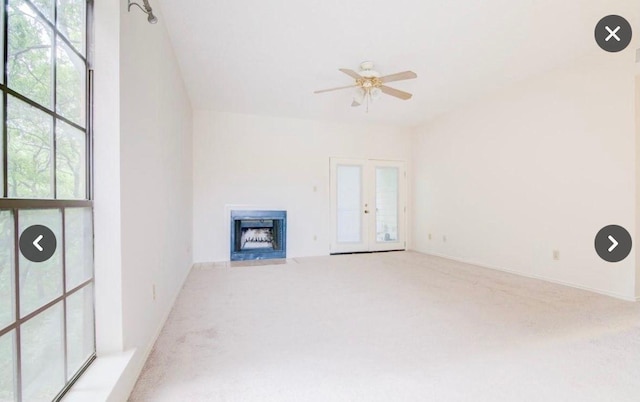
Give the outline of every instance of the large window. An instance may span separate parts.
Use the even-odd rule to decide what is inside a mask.
[[[90,162],[91,151],[87,50],[87,17],[91,0],[1,0],[0,23],[1,54],[4,62],[0,66],[0,119],[1,123],[0,210],[0,401],[51,401],[59,398],[95,356],[93,300],[93,231]],[[30,233],[44,226],[55,242],[45,242],[42,236],[29,237]],[[25,245],[48,255],[46,259],[25,252]]]

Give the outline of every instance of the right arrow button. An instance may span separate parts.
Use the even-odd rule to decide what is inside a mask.
[[[608,262],[618,262],[623,260],[630,254],[632,246],[632,241],[631,236],[626,229],[618,225],[608,225],[600,230],[595,237],[594,245],[597,253],[602,259]]]
[[[608,252],[612,252],[618,245],[619,244],[615,239],[613,236],[609,235],[608,238],[611,242],[613,244],[609,247]]]

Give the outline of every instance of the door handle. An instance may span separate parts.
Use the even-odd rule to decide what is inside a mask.
[[[367,214],[370,212],[368,210],[364,210],[364,213]]]

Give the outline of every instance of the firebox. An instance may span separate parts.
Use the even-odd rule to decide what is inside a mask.
[[[231,210],[230,257],[231,261],[286,258],[286,211],[273,211]]]

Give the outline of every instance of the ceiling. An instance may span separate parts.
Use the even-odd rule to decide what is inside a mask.
[[[615,12],[608,0],[393,0],[243,0],[151,0],[159,3],[194,108],[252,114],[403,126],[413,126],[519,80],[548,70],[594,49],[593,30],[599,18]],[[349,85],[352,81],[337,68],[357,69],[360,61],[372,60],[383,75],[413,69],[419,78],[390,85],[414,94],[414,98],[406,102],[385,95],[370,107],[369,114],[362,108],[351,108],[351,90],[314,95],[313,90]]]

